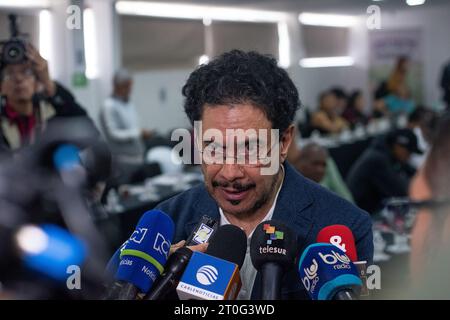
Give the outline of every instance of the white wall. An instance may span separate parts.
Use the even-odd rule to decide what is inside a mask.
[[[155,129],[163,133],[167,133],[174,128],[185,127],[189,127],[189,122],[183,110],[183,99],[181,90],[189,75],[192,70],[173,70],[171,71],[155,71],[143,72],[134,74],[133,81],[134,79],[133,92],[131,98],[137,109],[140,116],[141,125],[146,128],[151,129]]]

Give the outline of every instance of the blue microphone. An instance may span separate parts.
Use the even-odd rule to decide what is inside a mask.
[[[157,210],[150,210],[143,215],[139,221],[135,230],[120,251],[120,262],[115,276],[116,280],[123,281],[128,283],[127,289],[119,297],[119,299],[126,299],[133,298],[139,289],[143,294],[148,292],[157,278],[164,270],[164,266],[167,260],[175,228],[173,220],[164,212]]]
[[[312,300],[353,300],[357,299],[357,293],[362,286],[362,282],[358,275],[357,269],[355,266],[342,250],[333,245],[329,244],[317,243],[307,247],[301,256],[298,269],[301,280],[304,286]]]
[[[23,262],[26,267],[32,270],[59,282],[63,282],[67,280],[69,266],[76,266],[81,267],[86,258],[87,250],[85,244],[67,231],[55,225],[45,224],[40,226],[28,225],[21,227],[17,232],[15,236],[15,241]]]

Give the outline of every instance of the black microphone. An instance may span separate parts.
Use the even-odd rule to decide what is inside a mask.
[[[177,250],[169,256],[165,266],[165,271],[162,275],[155,283],[152,292],[148,294],[145,298],[145,300],[161,300],[165,298],[171,291],[175,289],[193,253],[190,249],[186,247],[182,247]]]
[[[265,221],[258,225],[253,234],[250,246],[250,253],[252,262],[255,268],[261,273],[262,279],[262,300],[279,300],[281,297],[281,287],[282,277],[289,268],[293,267],[297,252],[297,236],[294,232],[281,222],[271,220]]]
[[[206,254],[231,262],[236,264],[241,269],[245,259],[245,253],[247,249],[247,238],[244,232],[238,227],[234,225],[228,224],[229,225],[224,225],[217,229],[217,230],[211,238],[210,242],[206,251]]]
[[[156,281],[151,292],[145,298],[145,300],[161,300],[168,296],[170,292],[175,290],[182,275],[192,255],[192,251],[186,247],[200,244],[208,242],[210,238],[214,235],[218,228],[218,222],[214,219],[204,214],[186,241],[185,246],[177,250],[167,260],[164,273]]]
[[[224,225],[218,229],[212,237],[207,249],[206,253],[194,252],[177,287],[177,294],[181,300],[195,299],[204,300],[232,300],[237,298],[241,285],[241,281],[239,275],[239,270],[244,262],[247,245],[247,238],[244,232],[239,228],[233,225]]]

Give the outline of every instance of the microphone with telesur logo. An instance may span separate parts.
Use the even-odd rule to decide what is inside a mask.
[[[239,271],[244,261],[247,245],[247,239],[245,233],[239,228],[233,225],[224,225],[218,229],[211,239],[206,253],[194,252],[176,289],[178,296],[181,300],[195,299],[196,300],[235,300],[241,288],[241,283]]]
[[[279,300],[281,297],[281,287],[283,274],[290,268],[294,266],[295,259],[298,252],[297,235],[283,223],[273,220],[265,221],[258,225],[254,232],[251,240],[250,249],[251,259],[254,266],[261,274],[262,300]]]

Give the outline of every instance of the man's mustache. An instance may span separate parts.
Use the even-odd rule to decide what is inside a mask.
[[[241,192],[246,191],[256,186],[256,184],[252,183],[245,185],[242,184],[238,182],[234,182],[232,183],[213,180],[212,183],[212,185],[214,188],[219,187],[226,188],[230,188],[230,187],[234,189],[238,192]]]

